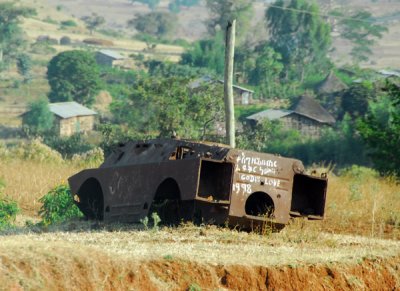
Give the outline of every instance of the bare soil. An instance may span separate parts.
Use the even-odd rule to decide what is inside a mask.
[[[335,235],[323,233],[312,233],[293,235],[285,231],[267,236],[210,227],[185,226],[177,228],[166,228],[156,231],[152,230],[120,229],[96,230],[97,225],[93,225],[86,229],[76,229],[77,225],[70,224],[65,228],[75,228],[71,231],[63,230],[39,234],[16,234],[2,237],[0,243],[0,290],[116,290],[310,290],[400,290],[400,242],[351,236]]]

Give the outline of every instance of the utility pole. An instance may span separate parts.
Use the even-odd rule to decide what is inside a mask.
[[[227,143],[233,148],[236,146],[235,141],[235,123],[234,112],[233,89],[232,87],[233,83],[233,73],[234,53],[235,37],[235,33],[236,19],[228,21],[226,32],[225,63],[224,86],[225,114],[226,124],[226,139]]]

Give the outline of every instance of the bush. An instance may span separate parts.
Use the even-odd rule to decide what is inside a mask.
[[[60,44],[63,45],[70,45],[72,43],[71,38],[67,36],[63,36],[60,40]]]
[[[15,221],[16,216],[17,214],[20,210],[16,202],[12,200],[3,197],[2,195],[2,191],[5,185],[4,181],[0,178],[0,230],[10,226],[13,221]]]
[[[83,215],[78,208],[74,203],[69,187],[63,184],[57,186],[51,190],[39,200],[43,204],[39,212],[42,219],[42,224],[47,225],[64,222],[69,219],[83,217]]]
[[[0,197],[0,229],[3,229],[10,226],[15,219],[17,214],[20,210],[16,202],[12,200],[5,198]]]
[[[45,139],[45,143],[53,149],[60,153],[65,158],[70,158],[76,154],[81,154],[89,151],[93,149],[93,145],[89,144],[86,139],[83,138],[81,134],[77,133],[69,137],[52,137]]]
[[[77,25],[75,21],[73,20],[67,20],[65,21],[61,21],[61,25],[63,26],[70,27],[76,27]]]
[[[22,142],[16,146],[11,148],[8,153],[10,157],[16,158],[20,158],[26,160],[30,160],[40,162],[49,162],[62,163],[63,161],[61,154],[48,146],[42,143],[41,139],[35,139],[28,142]]]

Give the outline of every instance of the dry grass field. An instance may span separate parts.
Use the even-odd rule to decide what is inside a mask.
[[[391,177],[382,178],[369,169],[355,168],[339,177],[330,172],[325,221],[295,220],[279,233],[272,233],[267,229],[261,234],[214,226],[185,224],[176,228],[144,229],[144,225],[112,225],[81,221],[72,221],[59,225],[46,228],[24,227],[25,221],[38,221],[39,198],[56,185],[64,182],[72,174],[86,167],[97,166],[63,161],[42,149],[41,154],[29,155],[25,154],[12,158],[3,151],[0,166],[0,176],[6,185],[4,194],[16,200],[23,210],[17,219],[20,227],[3,232],[0,236],[0,290],[59,290],[64,289],[107,290],[120,289],[143,290],[262,290],[266,289],[325,290],[376,290],[380,289],[395,290],[400,289],[400,185]]]

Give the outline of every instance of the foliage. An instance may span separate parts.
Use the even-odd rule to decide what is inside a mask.
[[[353,83],[348,90],[347,89],[342,98],[341,106],[342,110],[341,116],[346,113],[347,113],[354,119],[358,117],[361,117],[365,115],[368,109],[368,100],[374,100],[376,96],[376,92],[374,87],[372,83],[365,81],[361,83]]]
[[[147,5],[151,10],[155,10],[155,9],[158,5],[160,2],[160,0],[128,0],[133,3],[135,2],[139,2]]]
[[[170,136],[174,130],[179,136],[187,138],[201,138],[211,130],[211,125],[221,117],[220,111],[223,111],[223,96],[221,87],[214,83],[193,93],[188,86],[189,80],[185,78],[180,78],[172,77],[170,78],[144,78],[138,80],[132,94],[128,98],[116,99],[113,101],[111,108],[117,123],[124,123],[128,125],[131,130],[147,135],[156,134],[164,137]],[[145,116],[142,112],[146,112]]]
[[[57,186],[52,189],[45,195],[38,200],[43,204],[40,209],[39,214],[42,219],[42,224],[47,225],[64,222],[65,221],[74,218],[79,218],[84,216],[79,209],[74,203],[69,187],[63,184]]]
[[[300,159],[307,165],[323,162],[335,164],[338,167],[345,167],[354,164],[363,165],[368,164],[365,147],[354,126],[348,114],[340,124],[334,129],[326,129],[319,139],[308,139],[300,135],[299,131],[283,129],[281,123],[274,121],[266,121],[259,123],[253,128],[245,128],[244,132],[238,136],[238,147],[259,151],[267,152]]]
[[[353,47],[351,53],[350,53],[356,63],[367,61],[369,56],[373,54],[371,48],[376,42],[375,38],[382,38],[383,33],[387,31],[386,27],[382,25],[374,23],[374,21],[371,12],[361,10],[342,18],[342,20],[338,23],[342,27],[342,31],[341,35],[353,43]],[[342,16],[344,15],[339,12],[336,13]]]
[[[26,127],[25,129],[28,135],[35,135],[33,136],[41,135],[45,135],[49,133],[53,127],[54,116],[52,112],[51,112],[49,108],[49,104],[46,98],[42,98],[37,100],[30,103],[28,108],[28,112],[23,115],[23,123]]]
[[[17,204],[17,202],[9,199],[3,198],[0,191],[0,230],[10,226],[13,221],[15,221],[16,217],[16,216],[20,210],[20,209]]]
[[[207,68],[220,75],[222,75],[224,71],[224,67],[225,51],[223,39],[222,34],[218,33],[211,39],[207,39],[201,40],[194,42],[193,46],[184,53],[182,54],[180,63],[184,65],[189,65],[194,67],[198,67]]]
[[[236,30],[239,43],[244,36],[248,29],[250,25],[253,13],[253,4],[254,0],[206,0],[206,5],[210,13],[210,17],[206,24],[209,32],[212,36],[216,36],[217,32],[221,32],[225,33],[226,27],[229,21],[236,19],[237,25]]]
[[[95,147],[89,143],[80,133],[77,133],[69,137],[48,136],[45,140],[45,143],[52,148],[61,154],[65,158],[71,158],[73,155],[83,153],[93,149]]]
[[[199,4],[199,0],[173,0],[169,3],[168,8],[169,10],[174,13],[179,13],[182,6],[189,7]]]
[[[0,230],[10,226],[13,221],[15,221],[16,216],[20,210],[16,202],[7,198],[3,197],[3,189],[5,186],[4,180],[0,179]]]
[[[101,124],[98,128],[102,135],[102,140],[100,146],[103,151],[105,156],[109,155],[118,144],[123,143],[129,140],[137,140],[151,138],[155,136],[147,134],[140,133],[134,130],[124,127],[120,126],[122,125],[105,123],[106,124]]]
[[[60,24],[65,27],[76,27],[77,25],[77,23],[73,20],[64,20],[66,21],[61,21],[61,23]]]
[[[388,81],[386,85],[386,94],[378,97],[376,101],[370,101],[367,115],[360,120],[358,124],[358,128],[362,137],[370,149],[370,155],[376,168],[382,173],[394,174],[400,177],[400,146],[400,87],[396,84]]]
[[[250,69],[249,76],[249,83],[253,85],[259,85],[258,90],[264,97],[268,97],[270,98],[280,96],[281,92],[282,85],[279,77],[284,67],[281,61],[282,59],[281,55],[275,51],[271,46],[264,45],[257,49],[258,54],[255,60],[254,67]]]
[[[23,76],[25,84],[26,83],[28,83],[31,78],[32,61],[29,55],[25,54],[20,54],[17,58],[17,64],[16,62],[18,73],[22,76]]]
[[[171,62],[165,62],[154,60],[149,60],[144,63],[148,70],[149,76],[172,77],[180,77],[193,78],[211,74],[211,73],[207,68],[197,67],[193,67],[189,65],[185,64],[178,64]]]
[[[74,101],[86,105],[91,105],[94,101],[96,93],[98,92],[101,86],[99,75],[99,69],[92,53],[76,50],[60,53],[51,59],[48,65],[47,76],[51,90],[50,89],[49,98],[51,102],[57,102]]]
[[[25,42],[23,32],[19,26],[21,17],[27,17],[35,14],[35,10],[30,8],[22,7],[16,7],[13,2],[4,2],[0,4],[0,71],[10,64],[19,54],[20,50],[24,47]]]
[[[10,148],[6,153],[5,158],[17,158],[23,160],[27,160],[34,161],[40,163],[44,163],[44,162],[60,164],[64,162],[60,153],[54,150],[42,142],[42,140],[38,138],[26,142],[22,142]]]
[[[76,165],[81,165],[84,167],[91,168],[95,168],[99,166],[100,164],[104,162],[104,154],[103,150],[99,147],[96,147],[88,151],[81,153],[74,154],[71,158],[71,161]]]
[[[295,157],[303,161],[306,165],[310,165],[323,162],[333,164],[338,168],[346,167],[353,164],[362,165],[369,165],[369,159],[367,158],[365,145],[358,133],[353,122],[349,116],[345,115],[342,121],[337,124],[335,128],[330,128],[325,130],[320,138],[315,140],[308,140],[304,142],[293,145],[288,148],[286,153],[282,153],[278,143],[276,147],[277,152],[288,156]]]
[[[90,32],[90,34],[93,34],[93,31],[105,23],[105,18],[102,16],[95,14],[97,13],[91,13],[93,14],[89,16],[85,16],[81,18],[85,23],[87,28]]]
[[[279,0],[266,10],[266,16],[269,32],[271,37],[270,42],[272,46],[282,57],[282,61],[284,65],[284,74],[286,78],[290,77],[302,81],[308,72],[316,71],[321,73],[328,70],[331,64],[326,56],[331,44],[330,27],[320,15],[318,6],[313,2],[302,0],[290,0],[287,5],[283,0]]]
[[[138,31],[147,34],[155,36],[159,38],[165,38],[171,35],[175,31],[176,25],[176,19],[172,14],[163,12],[149,12],[151,13],[141,15],[137,15],[136,18],[132,19],[128,21],[128,25],[134,27]]]

